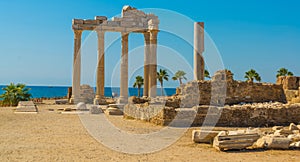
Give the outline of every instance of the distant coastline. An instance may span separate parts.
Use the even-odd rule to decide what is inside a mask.
[[[32,98],[59,98],[67,96],[68,88],[70,86],[54,86],[48,85],[50,86],[26,86],[31,89],[30,92],[32,94]],[[105,96],[108,97],[112,97],[112,92],[117,93],[115,94],[120,94],[120,91],[119,87],[105,87]],[[170,96],[176,93],[176,88],[164,88],[165,92],[164,93],[168,96]],[[139,91],[135,88],[131,88],[130,86],[129,91],[129,96],[137,96],[138,92]],[[3,92],[2,88],[6,86],[7,85],[0,85],[0,94],[3,94]],[[160,88],[157,88],[157,94],[160,95]],[[143,89],[141,89],[141,92],[143,92]]]

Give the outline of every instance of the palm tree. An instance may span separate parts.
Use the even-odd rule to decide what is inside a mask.
[[[16,84],[12,83],[6,87],[2,88],[2,89],[4,92],[0,97],[1,98],[3,99],[3,104],[6,104],[10,106],[15,106],[17,105],[19,101],[28,101],[30,99],[31,95],[29,92],[30,89],[25,86],[27,85],[23,84]]]
[[[180,70],[178,70],[172,78],[174,80],[178,80],[181,86],[182,82],[182,79],[188,80],[187,79],[185,76],[186,74],[184,71]]]
[[[137,86],[138,90],[138,97],[140,97],[140,89],[144,84],[144,80],[142,76],[137,76],[133,86],[135,89]]]
[[[254,79],[259,82],[261,81],[261,78],[259,74],[253,69],[252,69],[247,72],[245,72],[245,78],[246,78],[248,82],[253,82],[254,80]]]
[[[164,96],[163,87],[163,82],[164,80],[168,81],[168,78],[169,76],[166,70],[160,69],[158,73],[157,71],[157,78],[161,85],[161,95]]]
[[[210,74],[208,70],[205,70],[204,75],[204,77],[210,79],[210,77],[211,79]]]
[[[278,78],[280,76],[292,76],[295,75],[291,72],[287,70],[289,69],[284,68],[280,68],[277,72],[276,78],[277,77]]]

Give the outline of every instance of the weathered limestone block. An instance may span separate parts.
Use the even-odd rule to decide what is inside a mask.
[[[300,134],[292,134],[287,137],[287,138],[294,142],[296,142],[300,141]]]
[[[192,138],[193,142],[198,143],[213,143],[214,138],[218,135],[220,131],[215,131],[199,130],[193,130],[192,134]]]
[[[101,20],[102,21],[107,20],[107,17],[105,16],[95,16],[95,20]]]
[[[90,106],[90,114],[99,114],[103,113],[102,109],[99,107],[95,105],[91,105],[93,106]]]
[[[36,106],[33,102],[34,101],[20,101],[18,104],[17,108],[16,108],[15,112],[37,112],[38,110]]]
[[[296,148],[299,149],[300,147],[300,141],[298,142],[294,142],[290,144],[291,149],[292,148]]]
[[[83,20],[83,24],[92,25],[96,25],[100,24],[100,21],[98,20]]]
[[[281,130],[285,127],[281,126],[276,126],[272,127],[273,132],[274,131]]]
[[[80,19],[73,19],[72,22],[73,25],[79,24],[83,24],[84,22],[84,20]]]
[[[217,149],[223,151],[223,150],[240,149],[244,149],[251,146],[259,139],[259,135],[257,134],[238,134],[238,133],[235,135],[227,135],[229,134],[223,135],[219,135],[214,138],[213,146]]]
[[[298,97],[300,95],[298,93],[300,92],[297,90],[285,90],[285,93],[287,101],[292,101],[293,99]]]
[[[106,109],[105,113],[108,115],[123,115],[123,111],[119,110],[121,109],[115,108],[110,107]]]
[[[68,99],[62,99],[58,100],[55,100],[55,104],[67,104],[68,103]]]
[[[76,110],[79,111],[88,111],[88,109],[85,103],[81,102],[76,105]]]
[[[292,142],[291,140],[287,138],[277,137],[268,136],[264,136],[260,141],[259,139],[259,143],[263,143],[263,142],[265,143],[267,148],[270,149],[289,149],[290,143]]]
[[[120,22],[116,21],[107,21],[107,25],[110,26],[111,26],[115,27],[120,26]]]
[[[95,97],[95,93],[93,88],[88,85],[81,85],[80,88],[80,95],[77,102],[83,102],[87,104],[87,103],[92,104]]]
[[[132,21],[133,22],[129,21],[121,21],[120,24],[122,27],[133,27],[137,26],[137,23]]]
[[[291,131],[298,130],[300,129],[297,127],[298,126],[293,123],[291,123],[289,127],[290,132]]]

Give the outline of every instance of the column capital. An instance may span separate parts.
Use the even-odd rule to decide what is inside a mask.
[[[122,39],[124,36],[124,38],[127,37],[127,39],[130,33],[128,32],[121,32]]]
[[[104,36],[105,32],[104,30],[96,30],[96,32],[98,35],[102,35],[103,34]]]
[[[149,32],[145,32],[143,33],[144,37],[145,45],[149,45],[150,43],[150,33]]]
[[[72,31],[74,31],[74,35],[75,39],[81,38],[83,30],[79,30],[75,29]]]

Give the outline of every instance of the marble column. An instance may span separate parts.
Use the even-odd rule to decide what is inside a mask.
[[[105,74],[105,58],[104,47],[105,49],[104,42],[104,31],[97,31],[98,41],[98,63],[97,67],[96,91],[96,95],[94,100],[94,104],[96,105],[101,104],[106,104],[102,102],[106,101],[104,99],[104,92]]]
[[[202,22],[195,22],[194,25],[194,79],[197,80],[204,80],[205,65],[203,55],[202,55],[204,51],[204,23]]]
[[[127,103],[128,101],[128,39],[129,33],[121,33],[122,35],[122,41],[121,39],[122,44],[122,48],[121,63],[120,72],[121,70],[120,79],[120,97],[119,102],[122,103]]]
[[[149,84],[150,86],[149,82],[150,84],[149,75],[149,68],[150,66],[149,65],[151,56],[150,58],[150,34],[149,32],[145,32],[144,35],[144,39],[145,43],[144,48],[145,46],[144,51],[144,86],[143,95],[144,97],[148,97],[149,93]]]
[[[150,52],[151,50],[150,59],[149,81],[150,79],[149,95],[151,97],[156,97],[157,85],[157,76],[156,78],[157,72],[157,40],[158,30],[151,30],[150,33]]]
[[[73,63],[73,67],[72,84],[72,95],[70,101],[70,103],[76,104],[78,100],[80,91],[80,87],[81,71],[81,42],[82,30],[74,30],[74,50]]]

